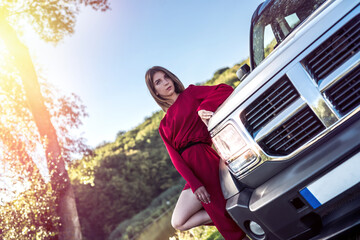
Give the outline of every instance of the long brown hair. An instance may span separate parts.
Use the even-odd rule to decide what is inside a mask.
[[[173,81],[176,93],[181,93],[185,89],[182,83],[178,78],[178,77],[168,70],[162,67],[158,66],[153,66],[152,68],[148,69],[145,75],[145,78],[146,84],[152,96],[157,103],[162,109],[165,113],[167,110],[171,105],[169,101],[169,100],[163,98],[157,95],[156,94],[155,88],[153,80],[153,77],[155,73],[160,71],[164,73]]]

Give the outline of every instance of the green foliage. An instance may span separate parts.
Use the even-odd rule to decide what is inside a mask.
[[[221,232],[215,231],[206,239],[204,240],[224,240],[224,239],[220,233]]]
[[[229,67],[226,67],[222,68],[218,70],[214,73],[214,77],[218,77],[219,76],[224,72],[229,69]]]
[[[264,50],[264,58],[266,58],[274,49],[277,44],[277,42],[275,38],[266,46],[266,48]]]
[[[11,201],[7,202],[0,206],[0,239],[16,239],[20,240],[37,239],[54,239],[58,232],[59,224],[59,219],[55,211],[56,207],[55,200],[55,194],[52,190],[50,184],[44,184],[39,173],[24,183],[22,184],[29,187],[25,191],[17,195],[16,198]]]
[[[45,0],[47,1],[32,0],[22,1],[22,2],[10,0],[2,0],[0,3],[0,22],[4,18],[8,22],[16,25],[19,27],[23,25],[23,21],[30,25],[44,41],[53,42],[58,42],[64,38],[67,35],[73,34],[76,21],[76,16],[79,12],[79,8],[82,4],[86,6],[90,6],[95,10],[105,11],[110,9],[109,4],[107,0],[83,0],[79,1],[75,0]]]
[[[24,29],[24,25],[30,25],[38,34],[41,38],[47,41],[58,42],[67,35],[73,33],[77,13],[81,4],[90,5],[93,9],[105,11],[110,8],[106,0],[93,1],[89,0],[46,0],[42,1],[34,0],[24,1],[2,0],[0,4],[0,33],[1,40],[0,44],[5,46],[14,56],[10,56],[6,50],[1,52],[0,67],[0,164],[3,170],[0,175],[0,182],[6,184],[1,186],[0,193],[11,192],[17,195],[16,199],[10,199],[6,196],[0,196],[0,225],[0,239],[57,239],[59,220],[55,211],[57,208],[55,199],[59,192],[55,192],[45,183],[40,174],[38,166],[45,164],[40,160],[46,156],[41,147],[45,149],[48,139],[39,132],[34,122],[32,112],[29,108],[29,95],[25,94],[23,82],[28,79],[21,79],[19,72],[23,72],[25,65],[31,66],[26,71],[33,72],[31,59],[26,59],[26,50],[18,40]],[[83,140],[69,134],[72,130],[78,128],[81,123],[80,118],[86,116],[83,106],[79,104],[79,98],[75,95],[59,97],[47,84],[41,83],[41,92],[36,99],[44,97],[46,106],[56,131],[56,136],[61,149],[61,158],[68,161],[72,154],[81,154],[87,150]],[[19,51],[24,51],[20,62],[13,61]],[[41,170],[46,171],[46,166],[42,166]],[[42,120],[49,117],[42,115]],[[34,82],[39,82],[35,76]],[[17,44],[18,49],[13,51]],[[3,177],[4,172],[7,176]]]
[[[0,239],[47,239],[52,238],[57,234],[59,222],[56,212],[55,196],[57,195],[44,180],[41,175],[46,173],[46,167],[44,147],[46,140],[41,138],[28,105],[22,82],[16,69],[9,58],[0,62],[0,165],[1,169],[0,178]],[[73,136],[69,133],[81,124],[81,118],[85,116],[84,107],[76,95],[67,96],[63,95],[44,81],[41,85],[41,90],[52,121],[56,130],[63,157],[67,161],[73,153],[80,154],[87,149],[82,140]],[[17,197],[9,198],[10,194]]]
[[[84,235],[89,239],[104,239],[121,222],[131,217],[148,206],[151,201],[162,192],[172,186],[179,179],[179,175],[173,166],[157,130],[160,122],[163,116],[163,112],[155,112],[152,117],[145,119],[145,121],[133,130],[119,134],[115,142],[106,144],[94,150],[93,155],[84,158],[71,165],[69,172],[76,193],[78,210],[81,224],[84,228]],[[102,218],[102,222],[97,220]]]
[[[172,237],[168,240],[225,240],[214,226],[201,226],[189,230],[187,231],[176,231],[175,236]]]
[[[239,67],[246,63],[247,64],[249,65],[249,58],[245,59],[247,60],[243,60],[240,64],[235,64],[233,67],[229,68],[228,67],[224,68],[221,69],[215,72],[213,77],[209,80],[204,83],[204,85],[216,85],[222,83],[228,84],[229,85],[233,87],[237,87],[240,82],[239,81],[236,75],[236,71],[240,68]]]

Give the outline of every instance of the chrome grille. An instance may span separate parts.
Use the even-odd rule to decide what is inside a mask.
[[[359,14],[332,35],[318,47],[307,56],[304,61],[305,65],[307,69],[317,82],[324,78],[337,68],[347,60],[358,52],[360,48],[360,15]]]
[[[327,90],[326,89],[325,94],[330,101],[340,114],[344,115],[348,113],[358,106],[360,105],[360,65],[346,75]]]
[[[299,98],[299,94],[291,83],[287,76],[283,76],[281,79],[274,84],[262,94],[245,109],[242,115],[247,127],[248,131],[253,135],[272,119],[277,116],[280,112],[288,106],[298,98]]]
[[[280,126],[274,130],[262,140],[258,143],[264,150],[267,154],[276,156],[287,155],[291,153],[321,132],[325,127],[309,107],[305,107]]]

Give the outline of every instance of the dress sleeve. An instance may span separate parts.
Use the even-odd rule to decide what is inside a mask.
[[[205,110],[215,112],[215,111],[230,95],[233,91],[233,89],[231,86],[224,84],[218,84],[220,85],[208,86],[193,86],[193,93],[196,98],[201,100],[201,102],[198,108],[197,107],[197,111],[201,110]]]
[[[166,147],[171,159],[173,164],[182,177],[186,180],[189,184],[193,192],[195,192],[199,187],[204,186],[194,174],[190,167],[188,166],[181,156],[171,145],[164,135],[160,126],[159,131],[160,135]]]

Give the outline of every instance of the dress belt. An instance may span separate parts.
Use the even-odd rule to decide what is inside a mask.
[[[178,150],[179,154],[181,155],[185,150],[194,145],[199,144],[209,144],[205,142],[190,142],[188,143],[183,147]]]

